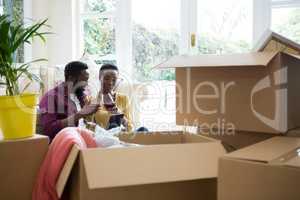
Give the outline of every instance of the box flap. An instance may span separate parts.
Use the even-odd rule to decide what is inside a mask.
[[[225,157],[238,159],[255,161],[262,162],[267,162],[265,163],[272,161],[281,156],[299,147],[300,147],[300,138],[282,137],[278,136],[280,137],[275,137],[270,139],[253,145],[239,150],[229,154],[225,155]]]
[[[253,49],[253,51],[261,52],[265,50],[268,45],[273,41],[275,41],[282,45],[276,45],[276,48],[279,48],[284,51],[287,49],[285,48],[290,48],[294,51],[299,53],[297,54],[300,54],[300,44],[297,43],[275,32],[270,31],[272,30],[267,30],[256,44]]]
[[[140,147],[123,148],[115,149],[90,149],[82,150],[82,160],[84,165],[88,186],[90,189],[114,187],[138,185],[157,183],[173,182],[178,181],[192,180],[208,178],[212,178],[217,176],[218,158],[226,153],[220,142],[208,142],[206,143],[156,145],[152,145]]]
[[[68,179],[71,173],[72,169],[74,165],[80,150],[77,146],[78,145],[74,145],[71,150],[67,159],[62,169],[56,184],[56,190],[59,198],[61,198],[62,195]]]
[[[237,67],[244,66],[267,66],[271,59],[279,52],[275,51],[273,52],[269,52],[247,53],[242,54],[220,55],[195,55],[191,56],[187,55],[182,55],[176,56],[154,67],[156,68],[166,68],[189,67],[226,67],[239,66]]]

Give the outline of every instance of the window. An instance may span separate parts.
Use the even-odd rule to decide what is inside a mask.
[[[90,54],[93,59],[97,64],[110,63],[116,63],[116,48],[115,41],[116,43],[115,32],[115,19],[116,1],[112,0],[81,0],[81,26],[83,30],[83,46],[85,51]]]
[[[166,60],[175,55],[179,55],[180,43],[180,12],[181,0],[151,0],[131,0],[132,32],[132,62],[135,80],[142,82],[146,81],[147,91],[147,97],[144,101],[139,103],[138,109],[141,111],[140,122],[143,125],[151,129],[166,129],[170,126],[175,125],[175,75],[174,70],[153,70],[152,68],[156,65]]]
[[[220,0],[126,0],[81,0],[81,14],[82,48],[99,64],[110,62],[115,63],[120,67],[121,71],[126,71],[127,75],[125,79],[131,81],[132,88],[141,85],[147,90],[141,94],[135,94],[139,102],[134,104],[138,111],[133,115],[141,117],[134,121],[149,128],[157,129],[161,126],[175,126],[175,75],[174,70],[152,70],[154,66],[175,55],[182,54],[218,54],[244,52],[249,51],[252,47],[253,15],[252,0],[228,0],[224,1]],[[191,36],[195,37],[195,45],[191,45]],[[96,76],[97,72],[91,75]]]
[[[151,0],[153,1],[145,0],[132,0],[132,38],[133,50],[132,55],[135,78],[140,81],[151,80],[174,80],[174,72],[170,70],[164,71],[152,70],[153,66],[158,64],[175,55],[179,54],[180,21],[180,0]]]
[[[299,43],[300,43],[300,1],[275,1],[273,0],[272,9],[272,18],[271,29],[280,34],[281,34],[286,37]]]
[[[80,0],[80,29],[79,27],[81,41],[79,45],[81,48],[80,52],[81,56],[84,51],[85,56],[81,59],[90,65],[89,71],[90,76],[89,80],[89,84],[91,95],[96,96],[99,88],[99,84],[98,77],[99,68],[102,64],[106,63],[117,64],[116,51],[116,0]],[[95,62],[99,66],[94,65]]]
[[[225,0],[227,1],[213,0],[208,1],[206,0],[197,0],[197,34],[198,38],[197,43],[197,52],[205,54],[217,54],[232,53],[247,52],[251,49],[252,45],[252,33],[253,29],[252,24],[252,0]]]
[[[172,70],[162,71],[151,71],[152,67],[172,56],[185,53],[222,54],[227,53],[248,52],[252,47],[252,18],[253,0],[229,0],[225,1],[215,0],[208,1],[204,0],[191,0],[187,1],[181,0],[124,0],[120,1],[116,0],[81,0],[81,17],[83,41],[83,48],[99,63],[110,62],[117,63],[128,68],[131,67],[135,80],[139,81],[152,80],[174,80],[174,73]],[[190,44],[190,38],[193,33],[196,37],[196,45],[194,49]],[[120,58],[129,61],[121,63]],[[131,40],[131,42],[124,42],[124,40]],[[129,16],[125,20],[123,16]],[[118,46],[119,43],[126,44]],[[127,33],[129,36],[124,37]],[[218,3],[218,7],[214,6]]]

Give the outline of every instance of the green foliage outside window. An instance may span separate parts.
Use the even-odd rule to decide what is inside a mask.
[[[4,10],[3,8],[4,14],[5,14],[10,16],[11,20],[17,24],[19,24],[23,22],[24,15],[23,6],[23,0],[0,0],[1,1],[3,2]],[[23,63],[24,61],[24,45],[21,45],[18,49],[15,55],[15,59],[14,57],[15,62],[19,63]]]
[[[97,55],[100,57],[105,55],[114,54],[115,54],[115,30],[112,23],[109,19],[105,18],[101,18],[103,19],[88,19],[84,20],[84,40],[85,48],[89,54],[93,55]]]
[[[298,9],[294,9],[290,12],[288,17],[286,21],[284,21],[279,25],[276,27],[274,27],[275,31],[293,40],[298,43],[300,43],[300,8],[296,8]]]
[[[135,79],[140,81],[151,80],[175,80],[175,75],[174,70],[151,70],[154,66],[166,60],[171,57],[179,54],[179,39],[180,37],[177,30],[163,31],[164,30],[154,32],[139,24],[133,23],[132,28],[132,47],[133,63]],[[88,19],[84,20],[84,44],[86,49],[89,54],[96,55],[100,57],[107,55],[115,55],[115,30],[113,26],[113,22],[104,18],[99,19]],[[245,52],[249,51],[251,47],[249,43],[245,41],[230,41],[228,39],[217,39],[207,34],[198,36],[197,47],[197,52],[201,54],[217,54],[232,53]],[[115,5],[115,1],[101,0],[87,0],[85,6],[85,11],[96,12],[100,12],[111,11]]]

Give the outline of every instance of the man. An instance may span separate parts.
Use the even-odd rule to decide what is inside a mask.
[[[88,67],[86,64],[78,61],[74,61],[67,64],[64,71],[65,78],[65,82],[64,82],[47,92],[42,98],[39,105],[40,107],[40,124],[42,128],[43,134],[47,135],[52,140],[58,132],[62,129],[66,127],[73,126],[77,126],[79,119],[83,118],[96,112],[99,108],[99,104],[90,104],[88,97],[84,93],[85,87],[87,86],[89,75],[87,71]]]

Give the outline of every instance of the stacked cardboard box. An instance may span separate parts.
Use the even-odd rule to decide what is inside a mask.
[[[182,56],[175,57],[159,65],[158,68],[165,68],[174,67],[176,71],[177,114],[176,118],[177,124],[199,126],[199,134],[204,134],[222,141],[228,151],[240,150],[222,157],[219,163],[218,186],[218,200],[266,200],[287,199],[292,200],[300,199],[300,194],[296,188],[299,184],[300,172],[299,152],[300,144],[298,138],[287,137],[298,135],[299,131],[292,131],[300,126],[300,86],[299,82],[300,72],[300,45],[275,33],[267,32],[256,47],[256,51],[252,53],[218,56],[214,55]],[[284,137],[273,137],[277,135],[286,136]]]
[[[298,187],[300,184],[300,139],[291,137],[275,137],[273,138],[229,154],[223,157],[220,161],[219,165],[218,188],[218,200],[280,200],[284,199],[293,200],[300,200],[300,193]]]
[[[38,172],[40,166],[45,156],[48,149],[48,137],[38,135],[33,136],[33,137],[15,140],[0,140],[0,199],[3,200],[32,200],[32,191]]]
[[[176,92],[177,96],[176,101],[177,110],[176,115],[176,121],[178,125],[198,126],[200,133],[222,140],[224,144],[234,150],[244,147],[269,138],[279,134],[283,134],[290,130],[300,126],[300,86],[299,82],[300,70],[300,45],[293,42],[275,33],[269,33],[260,41],[256,52],[240,54],[226,55],[214,55],[176,56],[156,67],[161,69],[168,68],[175,68],[176,72]]]
[[[298,124],[294,119],[299,119],[299,104],[297,105],[300,88],[297,78],[300,75],[295,71],[289,70],[285,81],[287,84],[284,89],[287,97],[287,102],[283,106],[287,107],[287,115],[288,117],[286,121],[288,130],[285,137],[276,137],[248,147],[227,155],[221,158],[219,163],[218,188],[218,200],[236,200],[240,199],[249,200],[279,200],[284,199],[295,200],[300,199],[300,194],[296,186],[300,184],[300,145]],[[270,51],[279,50],[283,53],[291,56],[290,60],[283,57],[280,61],[284,63],[284,67],[288,69],[300,67],[299,61],[300,57],[300,45],[293,42],[275,33],[271,33],[266,37],[266,41],[261,45],[257,47],[259,51]]]

